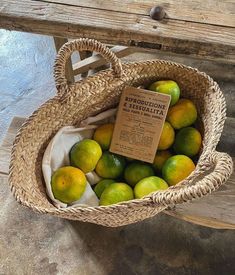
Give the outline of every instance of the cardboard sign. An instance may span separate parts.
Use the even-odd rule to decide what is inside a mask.
[[[132,87],[127,87],[123,92],[120,101],[110,149],[111,152],[131,158],[151,163],[153,163],[157,149],[163,126],[171,99],[172,98],[168,95]]]

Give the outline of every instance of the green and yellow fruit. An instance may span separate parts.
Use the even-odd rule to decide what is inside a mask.
[[[121,202],[130,200],[134,199],[134,196],[133,191],[131,187],[125,183],[112,183],[111,185],[106,188],[105,189],[102,194],[100,200],[99,204],[103,206],[115,204]]]
[[[155,192],[160,190],[164,190],[168,188],[168,184],[161,178],[154,176],[150,176],[152,177],[147,177],[138,182],[135,186],[134,191],[135,198],[139,199],[150,194],[150,193]]]
[[[135,186],[137,182],[146,177],[152,176],[154,175],[154,171],[152,167],[150,165],[138,162],[133,162],[127,166],[124,173],[124,177],[127,183],[133,187]]]
[[[178,102],[180,95],[180,89],[178,85],[175,81],[169,80],[162,80],[153,83],[149,86],[149,90],[154,91],[160,93],[167,94],[171,96],[170,106],[172,106]]]
[[[113,179],[103,179],[99,181],[96,185],[94,189],[94,191],[99,199],[101,197],[101,195],[106,188],[110,185],[115,182]]]
[[[201,135],[199,131],[196,129],[192,127],[185,127],[187,128],[183,128],[177,133],[174,144],[174,149],[177,154],[182,154],[187,156],[192,157],[198,154],[201,147],[202,141]]]
[[[102,151],[100,146],[96,141],[89,139],[84,139],[73,146],[70,152],[70,159],[71,165],[80,168],[85,174],[94,170],[102,154]]]
[[[157,173],[161,173],[161,171],[163,167],[163,166],[167,159],[171,157],[172,155],[169,150],[164,150],[162,151],[157,151],[157,152],[154,159],[153,165],[154,169]]]
[[[165,163],[162,169],[162,175],[164,180],[170,185],[175,185],[186,178],[187,177],[194,171],[195,167],[195,165],[192,160],[188,157],[184,155],[177,155],[170,157]]]
[[[51,181],[51,186],[54,197],[60,201],[64,203],[71,203],[80,199],[84,192],[86,187],[87,182],[86,179],[85,175],[80,169],[70,166],[66,166],[60,168],[53,173]]]
[[[124,171],[125,165],[125,158],[121,156],[108,152],[104,152],[101,157],[96,166],[96,172],[99,176],[103,178],[114,179],[121,177]]]
[[[197,116],[197,111],[196,107],[192,101],[188,99],[180,99],[175,105],[169,108],[166,120],[176,129],[180,129],[191,125],[196,122]]]
[[[158,146],[158,150],[165,150],[169,148],[170,148],[174,141],[175,135],[174,129],[173,128],[170,124],[169,122],[164,122],[163,129],[160,138]]]
[[[110,123],[109,124],[105,124],[100,126],[95,130],[93,138],[96,142],[98,142],[102,149],[104,150],[108,150],[110,146],[112,138],[114,126],[114,124]]]

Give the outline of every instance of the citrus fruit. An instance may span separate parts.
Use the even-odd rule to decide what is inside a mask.
[[[91,172],[95,169],[96,165],[102,154],[102,151],[100,146],[96,141],[89,139],[84,139],[73,146],[70,152],[70,159],[71,165],[79,168],[85,173]]]
[[[111,184],[115,182],[113,179],[103,179],[99,181],[96,185],[94,189],[94,191],[96,194],[99,199],[102,193],[105,189],[107,187]]]
[[[95,131],[93,137],[94,140],[99,143],[99,144],[103,150],[108,150],[110,146],[111,141],[114,127],[114,124],[108,123],[110,124],[105,124],[98,127]]]
[[[168,188],[168,184],[161,178],[154,176],[150,176],[152,177],[147,177],[138,182],[135,186],[134,191],[135,198],[139,199],[155,191],[167,189]]]
[[[167,94],[171,96],[170,106],[172,106],[177,103],[178,99],[179,101],[180,93],[180,89],[178,85],[175,81],[169,80],[162,80],[153,83],[149,86],[149,90],[155,91],[160,93]]]
[[[165,163],[162,169],[162,174],[165,181],[170,185],[175,185],[190,175],[195,168],[195,166],[192,160],[188,157],[184,155],[177,155],[170,157]]]
[[[171,126],[169,122],[164,122],[163,129],[160,138],[158,146],[158,150],[165,150],[169,148],[173,143],[174,142],[175,134],[173,127]]]
[[[188,99],[180,99],[175,105],[169,108],[166,120],[176,129],[180,129],[191,125],[196,121],[197,117],[197,111],[196,107],[192,101]]]
[[[127,166],[124,172],[124,177],[128,184],[134,187],[137,182],[146,177],[152,176],[154,175],[154,171],[152,167],[150,165],[142,163],[137,162],[133,162]]]
[[[155,156],[153,164],[154,170],[158,173],[160,173],[164,164],[168,158],[172,156],[172,155],[168,150],[164,150],[162,151],[157,151],[156,155]]]
[[[201,145],[202,140],[200,132],[196,129],[192,127],[185,127],[187,128],[183,128],[177,133],[174,144],[174,149],[177,154],[181,154],[186,155],[190,157],[195,156],[199,152]]]
[[[60,168],[53,173],[51,181],[51,185],[53,194],[55,198],[62,202],[67,203],[71,203],[81,198],[81,197],[85,190],[87,182],[86,179],[85,175],[80,169],[70,166],[66,166]]]
[[[101,157],[97,164],[96,168],[96,172],[100,177],[104,178],[115,179],[120,177],[123,173],[125,166],[125,161],[124,157],[108,152],[104,152]]]
[[[124,201],[127,201],[135,198],[134,197],[133,191],[131,187],[125,183],[121,183],[117,182],[119,183],[113,183],[105,189],[101,195],[101,196],[99,204],[102,205],[109,205]]]

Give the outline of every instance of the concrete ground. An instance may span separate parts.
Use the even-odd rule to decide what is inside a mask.
[[[13,198],[7,184],[7,179],[2,177],[0,183],[0,274],[71,274],[86,275],[95,274],[99,275],[114,274],[130,275],[135,274],[158,275],[189,275],[193,274],[206,275],[230,275],[235,274],[235,231],[227,230],[217,230],[194,225],[162,214],[143,222],[115,229],[106,228],[91,224],[68,221],[45,215],[36,214],[30,210],[18,205]],[[42,103],[56,93],[52,74],[52,69],[55,52],[52,38],[44,36],[0,30],[0,141],[4,136],[12,118],[16,116],[27,116]],[[227,99],[229,116],[234,116],[234,95],[231,90],[234,85],[234,67],[207,61],[165,55],[160,57],[177,61],[197,68],[208,73],[218,81]],[[159,57],[159,54],[149,54],[143,55],[141,52],[125,59],[138,60]]]

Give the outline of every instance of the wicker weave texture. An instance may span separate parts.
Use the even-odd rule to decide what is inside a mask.
[[[170,206],[186,202],[206,195],[217,189],[226,182],[233,170],[232,160],[227,154],[214,151],[221,135],[226,116],[226,106],[224,97],[218,85],[208,75],[190,67],[166,61],[157,60],[125,64],[121,64],[120,60],[106,47],[97,41],[89,39],[79,39],[66,43],[60,50],[55,60],[54,74],[58,95],[45,103],[29,117],[16,136],[11,157],[9,181],[13,194],[18,202],[40,213],[47,213],[67,219],[84,221],[114,227],[137,222],[153,216]],[[142,199],[125,202],[110,206],[88,207],[72,207],[61,209],[54,207],[47,197],[41,169],[42,158],[45,148],[55,133],[62,127],[68,125],[78,125],[81,120],[117,105],[122,91],[125,86],[132,86],[147,85],[159,79],[171,79],[176,81],[181,88],[182,95],[193,100],[197,106],[199,117],[201,122],[200,127],[203,134],[203,148],[195,171],[186,179],[177,185],[160,192],[155,192]],[[67,58],[75,51],[82,50],[96,51],[105,57],[111,64],[112,68],[97,74],[75,84],[68,84],[65,78],[65,66]]]

